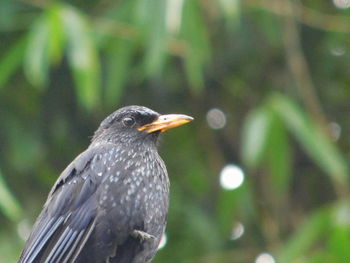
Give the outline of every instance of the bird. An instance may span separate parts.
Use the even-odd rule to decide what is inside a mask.
[[[180,114],[172,114],[162,115],[146,107],[133,105],[120,108],[103,120],[93,136],[89,147],[72,161],[60,175],[50,192],[41,212],[35,223],[19,259],[20,263],[147,263],[151,261],[155,255],[166,226],[169,200],[169,179],[165,164],[157,152],[159,137],[162,132],[189,122],[193,120],[191,116]]]

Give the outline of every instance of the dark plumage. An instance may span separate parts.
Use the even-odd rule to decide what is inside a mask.
[[[119,109],[105,119],[95,133],[91,143],[87,150],[80,154],[62,173],[53,187],[26,243],[20,258],[19,263],[74,263],[100,263],[104,262],[117,263],[137,263],[150,262],[155,254],[162,235],[165,229],[168,206],[169,182],[165,165],[157,152],[157,140],[160,132],[183,124],[193,119],[187,115],[161,115],[147,108],[139,106],[130,106]]]

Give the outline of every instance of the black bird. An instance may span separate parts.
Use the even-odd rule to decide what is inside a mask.
[[[143,106],[129,106],[117,110],[105,119],[95,133],[88,149],[79,155],[62,173],[54,185],[26,243],[19,262],[24,263],[141,263],[150,262],[155,254],[166,225],[168,206],[169,182],[165,165],[157,152],[157,140],[160,133],[168,129],[187,123],[194,118],[178,114],[162,115]]]

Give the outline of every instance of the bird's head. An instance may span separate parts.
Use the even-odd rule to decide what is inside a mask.
[[[187,123],[193,120],[193,118],[189,116],[181,114],[174,114],[162,115],[148,108],[141,106],[129,106],[118,109],[101,122],[100,126],[95,133],[92,141],[101,140],[106,140],[112,142],[123,142],[127,143],[146,139],[156,142],[159,134],[167,130]]]

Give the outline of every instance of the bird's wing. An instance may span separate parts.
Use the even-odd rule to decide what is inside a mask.
[[[104,164],[100,153],[103,149],[95,149],[87,150],[81,154],[64,170],[51,191],[42,212],[36,222],[20,258],[19,263],[38,263],[43,262],[48,263],[59,262],[63,263],[68,262],[73,262],[83,248],[95,225],[98,202],[94,194],[104,178]]]

